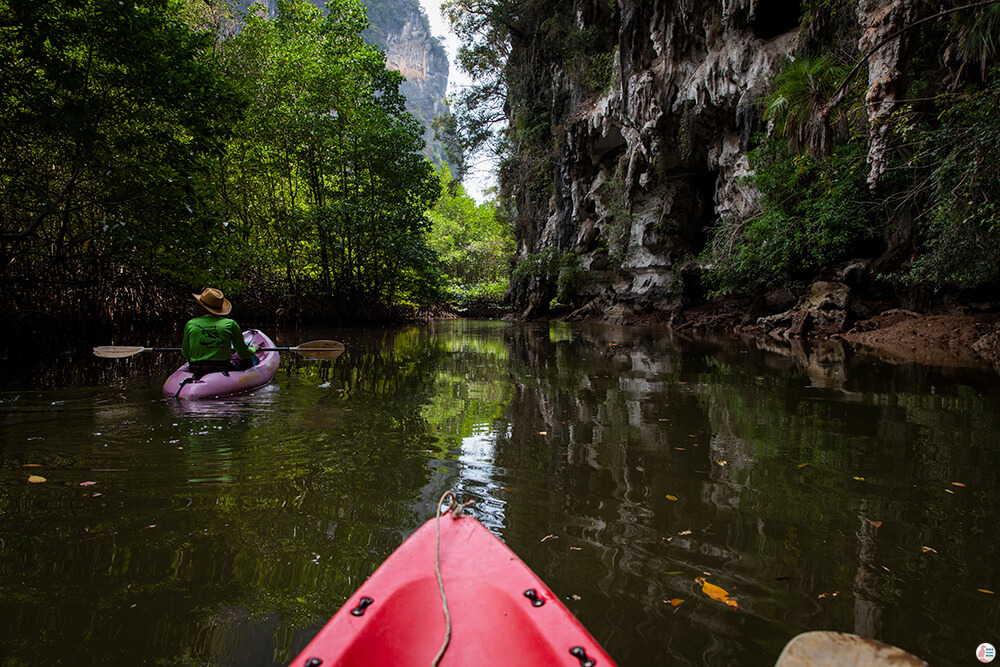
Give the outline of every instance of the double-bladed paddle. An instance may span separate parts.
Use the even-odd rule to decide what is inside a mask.
[[[314,340],[292,347],[267,347],[257,348],[257,352],[268,351],[283,351],[294,352],[307,359],[332,360],[340,356],[345,350],[345,346],[341,342],[330,340]],[[131,357],[144,352],[179,352],[182,348],[166,347],[119,346],[99,346],[93,348],[93,352],[96,356],[104,358],[124,358]]]

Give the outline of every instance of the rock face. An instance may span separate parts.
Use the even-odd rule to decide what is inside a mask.
[[[801,23],[805,3],[794,0],[618,0],[618,10],[609,16],[606,1],[574,0],[572,17],[579,29],[616,30],[615,70],[609,88],[598,99],[576,90],[551,92],[553,118],[560,118],[551,188],[547,202],[518,196],[518,260],[552,247],[578,256],[586,277],[574,298],[569,318],[604,317],[621,322],[641,321],[647,314],[676,312],[689,301],[701,267],[693,260],[707,244],[707,230],[721,217],[747,218],[758,211],[757,195],[743,183],[753,135],[764,128],[757,102],[767,91],[768,81],[810,36]],[[844,5],[861,54],[914,18],[903,0],[865,1]],[[900,87],[898,70],[907,53],[899,38],[881,47],[869,61],[868,108],[873,127],[894,108]],[[511,297],[527,316],[540,315],[552,298],[553,287],[538,279],[513,283]],[[873,182],[884,166],[885,141],[873,129],[871,164]],[[575,103],[567,111],[564,100]]]

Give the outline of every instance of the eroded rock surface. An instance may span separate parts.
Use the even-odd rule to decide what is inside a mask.
[[[596,100],[577,90],[551,91],[552,100],[573,100],[573,108],[553,107],[552,117],[561,119],[551,198],[536,210],[522,204],[517,231],[519,259],[553,246],[578,255],[587,277],[577,294],[570,318],[591,320],[609,312],[615,320],[640,319],[652,312],[664,313],[663,321],[697,299],[697,271],[681,272],[706,246],[709,228],[723,217],[746,219],[759,211],[758,196],[742,179],[749,171],[747,156],[754,134],[764,128],[758,100],[768,92],[768,83],[809,34],[800,24],[803,4],[794,0],[707,0],[703,1],[619,0],[620,20],[615,24],[596,0],[574,0],[577,27],[618,31],[615,73],[608,91]],[[885,140],[882,120],[896,107],[902,88],[899,72],[908,57],[905,35],[886,41],[902,25],[917,18],[910,2],[865,0],[851,7],[858,56],[880,45],[866,63],[868,86],[866,100],[872,131],[871,178],[873,184],[884,170]],[[513,296],[523,312],[529,302],[532,316],[544,315],[544,300],[525,293],[542,286],[515,285]],[[814,323],[817,328],[836,328],[836,323]]]

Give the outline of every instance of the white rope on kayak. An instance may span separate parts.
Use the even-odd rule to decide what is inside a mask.
[[[440,566],[440,521],[442,514],[451,511],[453,520],[461,517],[465,508],[472,504],[471,500],[459,505],[453,492],[449,490],[442,495],[437,505],[436,514],[436,530],[435,569],[446,626],[445,638],[437,654],[432,661],[432,667],[438,667],[450,643],[452,631],[451,619]],[[446,499],[450,499],[447,507],[442,513],[442,507]]]

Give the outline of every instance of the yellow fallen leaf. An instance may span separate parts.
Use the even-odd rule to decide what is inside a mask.
[[[739,608],[736,600],[731,598],[728,592],[721,588],[713,584],[708,583],[704,578],[699,577],[694,580],[702,585],[702,592],[712,599],[723,603],[734,609]]]
[[[808,463],[802,463],[797,465],[798,468],[802,468],[807,466],[810,464]]]
[[[669,500],[673,501],[677,501],[678,499],[677,497],[669,494],[667,494],[666,497]]]
[[[953,491],[950,489],[945,489],[945,492],[949,493],[954,495],[954,491]]]
[[[677,607],[684,602],[684,600],[679,598],[674,598],[669,600],[669,604],[674,607]]]
[[[967,486],[963,483],[959,482],[952,482],[952,485],[958,487],[965,487]]]
[[[46,478],[41,476],[31,475],[27,478],[29,483],[43,483],[47,481]]]
[[[976,590],[983,593],[992,595],[996,593],[992,590],[984,589],[981,588]]]
[[[27,463],[22,465],[22,467],[42,467],[41,464],[31,463]]]
[[[923,553],[934,552],[932,553],[936,553],[938,552],[934,549],[930,547],[926,546],[922,546],[921,548],[923,552]]]
[[[865,481],[865,477],[855,476],[852,478],[857,481]]]
[[[692,534],[692,531],[690,530],[685,530],[678,533],[678,535],[683,536],[684,536]]]
[[[880,525],[884,522],[880,521],[869,520],[869,523],[873,526],[877,528],[882,526]]]
[[[725,460],[720,460],[722,459],[714,461],[719,465],[722,466],[726,466],[728,462]]]

